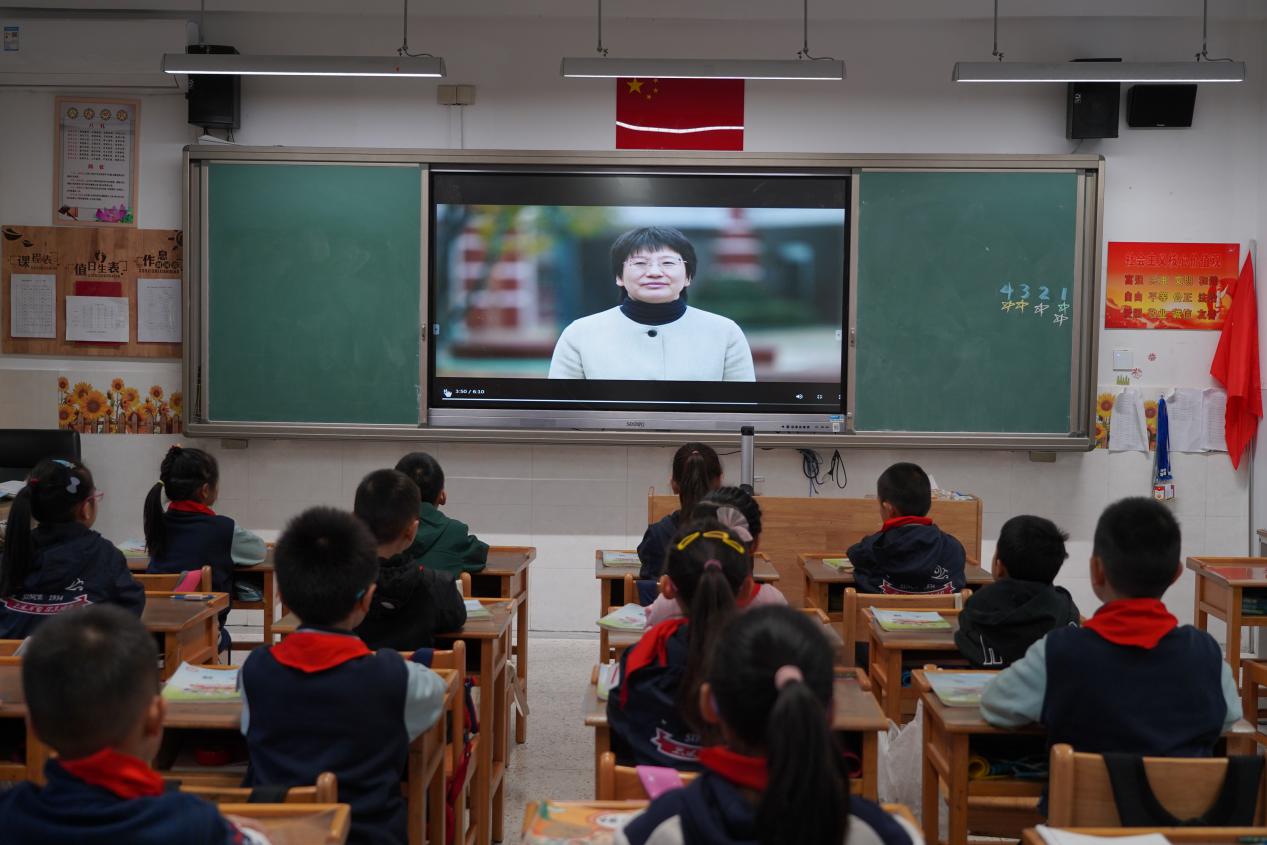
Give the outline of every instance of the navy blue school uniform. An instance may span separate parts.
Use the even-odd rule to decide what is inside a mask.
[[[163,515],[165,548],[161,558],[151,558],[147,571],[151,573],[177,573],[200,569],[207,564],[211,567],[213,591],[231,593],[235,565],[263,562],[265,554],[263,543],[256,536],[237,528],[233,519],[217,514],[206,506],[188,501],[174,501]],[[246,560],[235,560],[235,541],[251,558]]]
[[[909,594],[948,593],[962,590],[966,583],[964,549],[957,539],[937,528],[929,517],[898,517],[884,522],[880,531],[864,538],[846,552],[854,568],[856,588],[861,593]]]
[[[648,526],[637,549],[640,565],[639,580],[657,580],[663,575],[668,545],[679,529],[680,511],[675,511]]]
[[[444,707],[445,683],[421,663],[406,661],[392,649],[373,652],[351,632],[306,625],[274,647],[255,649],[243,663],[239,681],[242,693],[241,729],[247,741],[249,761],[246,784],[286,786],[313,784],[320,773],[331,770],[338,779],[339,801],[351,805],[352,821],[349,842],[400,845],[407,843],[406,805],[400,790],[410,742],[437,721]]]
[[[29,573],[20,588],[0,602],[0,639],[20,639],[30,635],[43,620],[63,611],[91,604],[105,603],[118,605],[140,616],[145,606],[144,590],[128,570],[123,553],[98,533],[78,522],[38,524],[32,531],[33,560]]]
[[[167,845],[239,845],[247,841],[242,832],[224,818],[213,804],[195,796],[165,789],[161,777],[140,760],[108,748],[89,757],[64,763],[51,759],[45,766],[46,785],[42,787],[27,781],[0,795],[0,838],[9,845]]]
[[[614,838],[618,845],[756,845],[758,838],[756,826],[756,807],[742,790],[748,788],[760,790],[751,782],[737,782],[712,769],[710,756],[740,757],[724,749],[709,748],[705,754],[710,769],[686,786],[662,794],[641,814],[629,822]],[[847,826],[847,842],[851,845],[912,845],[917,840],[911,830],[876,804],[856,796],[849,796],[850,817]]]
[[[664,766],[685,770],[696,770],[701,741],[699,735],[684,719],[678,706],[678,694],[686,669],[689,645],[689,627],[686,619],[681,617],[663,621],[646,632],[636,645],[626,650],[621,656],[619,682],[609,692],[607,712],[613,750],[619,764]]]
[[[981,713],[992,724],[1008,728],[1039,721],[1046,727],[1049,744],[1068,743],[1078,751],[1185,757],[1210,756],[1219,736],[1243,716],[1240,695],[1217,642],[1208,633],[1179,623],[1159,599],[1120,599],[1104,605],[1081,627],[1058,627],[1033,644],[1023,657],[993,679],[982,694]]]

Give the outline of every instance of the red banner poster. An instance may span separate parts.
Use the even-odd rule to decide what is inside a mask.
[[[663,79],[619,78],[616,82],[616,149],[743,150],[744,120],[744,81],[728,79]]]
[[[1181,243],[1109,242],[1106,270],[1105,328],[1220,330],[1224,322],[1228,287],[1235,282],[1239,269],[1239,243]]]

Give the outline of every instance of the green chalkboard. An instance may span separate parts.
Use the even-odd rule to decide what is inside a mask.
[[[857,255],[855,429],[859,431],[958,432],[1068,434],[1071,430],[1071,358],[1075,345],[1078,174],[1071,172],[863,172],[860,176]]]
[[[207,414],[209,421],[417,424],[420,405],[420,272],[422,227],[420,166],[212,163],[208,175],[207,251],[209,271]]]

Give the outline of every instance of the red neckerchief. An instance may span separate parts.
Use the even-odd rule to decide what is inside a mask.
[[[921,525],[925,526],[933,524],[932,518],[925,516],[899,516],[884,521],[881,528],[881,533],[886,532],[891,529],[907,525]]]
[[[736,601],[736,606],[741,609],[749,607],[756,598],[763,585],[761,583],[753,582],[753,588],[746,598],[741,601]]]
[[[630,687],[629,680],[635,672],[652,664],[663,666],[667,663],[667,641],[688,621],[684,616],[663,621],[647,631],[631,649],[625,664],[624,678],[621,680],[620,705],[622,709],[626,706]]]
[[[271,647],[270,652],[279,664],[311,674],[327,670],[353,660],[373,653],[362,640],[354,635],[301,630],[288,636],[275,646]]]
[[[701,749],[698,756],[698,762],[704,767],[738,786],[761,792],[766,790],[768,783],[768,770],[766,758],[743,755],[721,746],[712,746]]]
[[[168,512],[174,511],[179,512],[196,513],[215,516],[215,512],[209,507],[193,500],[178,500],[169,502],[168,508]]]
[[[1115,644],[1141,647],[1147,649],[1153,649],[1164,636],[1177,627],[1178,621],[1159,599],[1143,598],[1134,598],[1113,601],[1101,606],[1083,626],[1093,631],[1103,638]]]
[[[161,776],[142,760],[110,748],[105,748],[89,756],[73,760],[56,759],[55,763],[72,776],[86,783],[103,788],[123,799],[161,796],[164,791],[164,782]]]

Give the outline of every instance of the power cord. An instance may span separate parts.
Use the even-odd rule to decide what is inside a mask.
[[[846,466],[838,449],[834,450],[826,473],[822,473],[822,458],[816,451],[806,448],[796,450],[802,455],[802,473],[809,481],[809,495],[814,495],[820,486],[823,486],[829,478],[835,483],[838,489],[845,489],[848,482]]]

